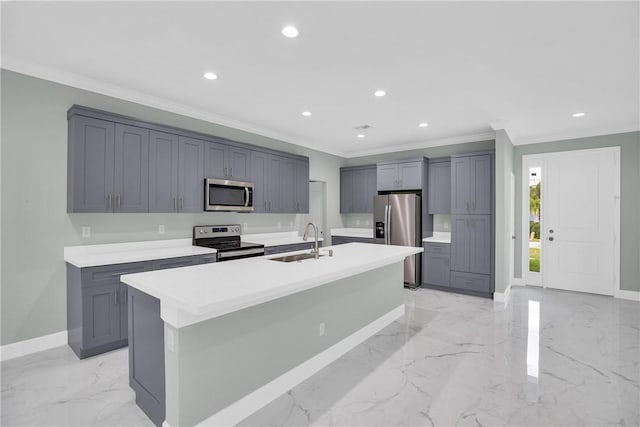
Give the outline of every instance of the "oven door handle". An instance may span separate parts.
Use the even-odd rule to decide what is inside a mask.
[[[263,255],[264,253],[264,248],[256,248],[254,249],[238,250],[218,253],[218,259],[222,260],[223,259],[237,256],[248,255],[254,255],[258,254]]]
[[[249,206],[249,202],[250,196],[249,187],[245,187],[244,189],[245,191],[245,201],[244,206],[247,207]]]

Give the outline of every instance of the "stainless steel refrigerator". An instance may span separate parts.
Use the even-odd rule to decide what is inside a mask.
[[[397,193],[399,194],[390,194],[378,195],[374,197],[374,232],[375,242],[380,244],[421,247],[421,196],[416,194]],[[406,258],[404,268],[404,281],[406,286],[411,287],[421,286],[421,255],[417,254]]]

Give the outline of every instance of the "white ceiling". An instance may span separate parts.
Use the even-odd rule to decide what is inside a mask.
[[[2,67],[254,132],[334,154],[350,156],[492,138],[493,129],[505,128],[516,144],[640,129],[639,2],[386,2],[37,2],[2,2]],[[280,34],[282,26],[293,23],[301,30],[298,39],[287,39]],[[355,125],[371,124],[365,139],[357,139]],[[215,82],[202,79],[203,72],[211,70],[220,76]],[[385,98],[375,98],[372,92],[380,87],[389,93]],[[584,111],[587,115],[576,120],[571,114]],[[313,112],[311,117],[300,116],[303,109]],[[419,122],[429,122],[428,128],[418,128]]]

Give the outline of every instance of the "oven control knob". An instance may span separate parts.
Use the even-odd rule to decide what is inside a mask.
[[[239,230],[239,227],[235,227],[234,230],[236,232],[240,231]]]
[[[203,232],[203,230],[201,229],[199,231],[201,235]]]

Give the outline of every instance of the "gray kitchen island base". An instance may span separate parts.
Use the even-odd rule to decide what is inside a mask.
[[[130,372],[131,386],[136,392],[136,402],[157,426],[167,410],[163,426],[224,425],[235,424],[309,377],[404,314],[403,293],[403,261],[391,264],[181,328],[164,323],[164,337],[159,334],[160,305],[158,300],[139,291],[130,293]]]

